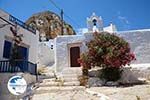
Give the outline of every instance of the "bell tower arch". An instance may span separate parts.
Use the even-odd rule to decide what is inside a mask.
[[[93,13],[91,17],[87,18],[87,24],[88,30],[89,32],[93,32],[97,31],[98,32],[103,31],[103,21],[100,15],[100,17],[99,17],[95,15],[97,14]]]

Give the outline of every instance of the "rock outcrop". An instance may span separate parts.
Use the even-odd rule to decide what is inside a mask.
[[[40,37],[42,37],[44,35],[47,40],[51,39],[55,39],[54,38],[58,36],[56,35],[62,35],[61,28],[62,30],[62,24],[61,19],[56,13],[49,11],[46,11],[42,12],[35,14],[29,18],[26,22],[26,24],[31,26],[32,27],[36,29],[40,32]],[[64,32],[63,35],[74,35],[76,34],[74,30],[71,25],[67,24],[69,23],[64,22],[63,29]]]

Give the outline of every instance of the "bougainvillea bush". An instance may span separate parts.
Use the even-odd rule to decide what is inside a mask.
[[[130,47],[128,42],[114,34],[106,33],[108,32],[104,32],[98,33],[96,32],[92,35],[94,35],[94,39],[87,43],[88,51],[82,54],[81,55],[79,60],[78,60],[81,65],[83,68],[83,70],[87,70],[93,67],[97,66],[102,68],[102,73],[100,76],[108,81],[115,81],[119,79],[121,75],[122,71],[121,68],[127,64],[130,64],[131,61],[135,59],[135,58],[134,54],[130,51]]]

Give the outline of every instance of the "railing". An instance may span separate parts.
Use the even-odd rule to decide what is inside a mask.
[[[5,61],[0,61],[0,72],[8,72],[12,73],[17,72],[25,72],[30,73],[36,75],[37,75],[37,65],[30,62],[29,61],[19,60],[12,61],[8,60],[3,60]]]
[[[19,26],[23,27],[23,28],[28,30],[35,34],[36,34],[36,30],[32,27],[23,22],[11,15],[9,15],[9,20],[15,24],[19,25]]]

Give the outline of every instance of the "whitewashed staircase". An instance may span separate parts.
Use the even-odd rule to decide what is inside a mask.
[[[79,76],[83,73],[82,72],[80,68],[68,68],[70,69],[65,69],[60,73],[56,73],[57,78],[44,79],[41,83],[38,84],[38,87],[40,87],[36,89],[35,94],[47,93],[52,92],[63,91],[78,90],[82,90],[85,88],[81,86],[80,85],[80,81],[79,83],[78,76]]]
[[[79,86],[80,84],[79,80],[78,79],[79,76],[83,74],[82,73],[81,68],[66,68],[68,69],[64,69],[61,73],[61,74],[60,78],[61,76],[64,82],[64,85],[67,86]]]

